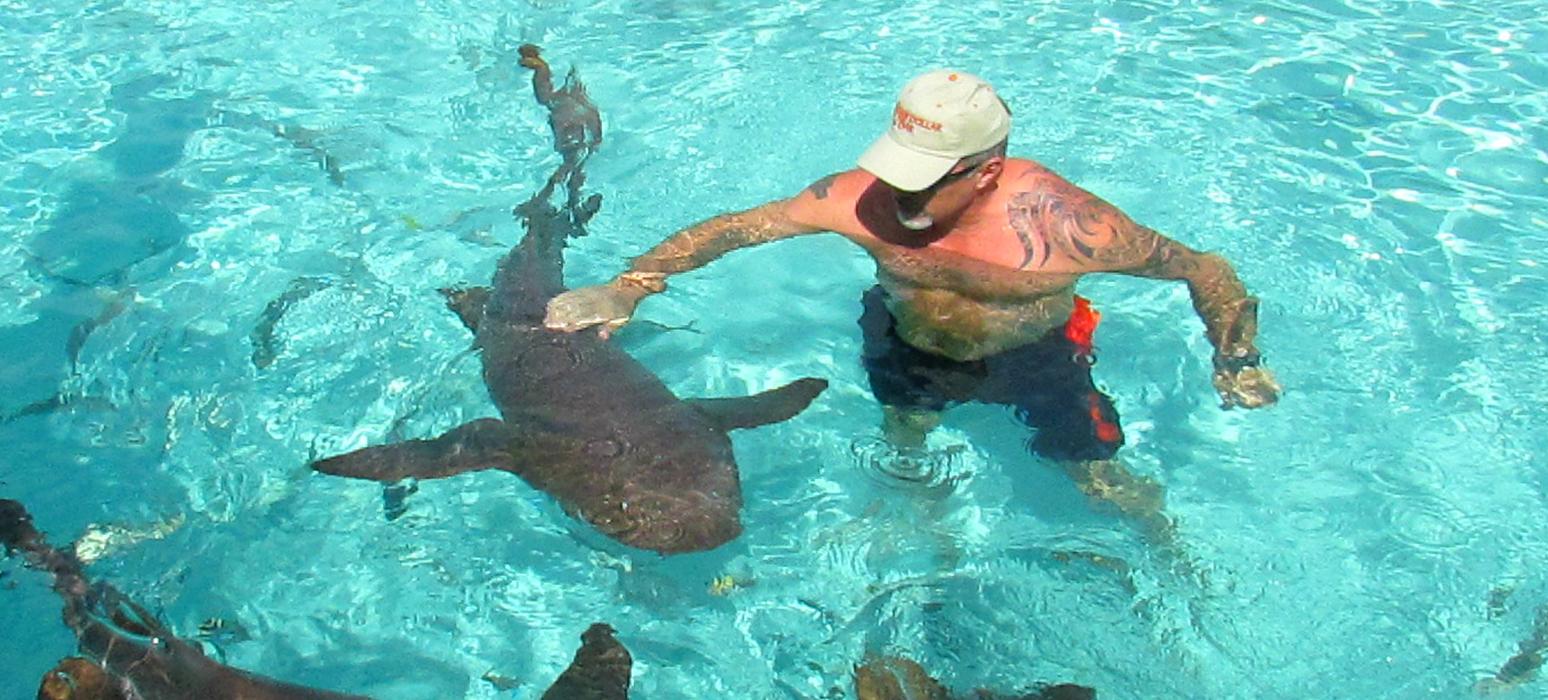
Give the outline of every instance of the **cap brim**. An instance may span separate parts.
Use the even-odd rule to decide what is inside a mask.
[[[913,192],[925,189],[943,177],[959,160],[955,157],[934,155],[913,150],[897,142],[889,131],[874,142],[857,160],[858,167],[870,173],[898,190]]]

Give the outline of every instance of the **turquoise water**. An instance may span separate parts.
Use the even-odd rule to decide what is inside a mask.
[[[536,698],[568,661],[586,624],[605,619],[635,655],[635,698],[829,698],[851,693],[850,668],[868,649],[916,658],[956,689],[1078,681],[1114,698],[1466,698],[1516,651],[1548,597],[1543,286],[1548,255],[1548,26],[1537,3],[1236,4],[1070,3],[948,10],[931,3],[418,2],[332,7],[319,3],[11,2],[0,3],[0,292],[15,300],[0,311],[0,495],[22,499],[59,544],[92,529],[121,533],[90,570],[146,603],[188,637],[212,617],[236,630],[212,641],[228,663],[288,680],[391,698]],[[927,489],[889,479],[859,356],[858,298],[871,279],[869,259],[831,236],[731,255],[643,305],[640,322],[618,339],[682,396],[746,394],[811,374],[833,382],[811,410],[787,423],[735,434],[747,502],[745,536],[714,553],[666,559],[609,546],[514,477],[492,472],[421,484],[402,519],[385,521],[379,487],[306,473],[310,458],[397,437],[422,437],[492,411],[465,333],[432,290],[484,279],[519,232],[506,214],[556,165],[544,119],[514,67],[516,44],[539,42],[558,67],[578,66],[606,120],[606,139],[589,172],[605,206],[567,258],[571,283],[596,282],[676,227],[787,194],[851,162],[885,124],[894,92],[914,72],[948,63],[990,77],[1016,112],[1012,151],[1041,161],[1184,243],[1224,254],[1263,302],[1261,348],[1287,389],[1276,408],[1222,413],[1209,386],[1208,351],[1182,285],[1093,277],[1080,288],[1104,312],[1097,377],[1124,414],[1129,467],[1162,483],[1192,570],[1161,557],[1123,518],[1090,506],[1059,469],[1026,456],[1022,429],[999,408],[960,407],[931,440],[939,478]],[[31,698],[38,676],[73,647],[43,577],[6,563],[0,585],[0,698]],[[509,693],[479,679],[489,670],[522,682]],[[1512,697],[1548,697],[1548,679],[1536,679]],[[728,573],[744,585],[714,596],[709,582]]]

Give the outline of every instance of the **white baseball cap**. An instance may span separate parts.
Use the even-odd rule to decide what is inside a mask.
[[[1007,137],[1012,122],[1009,112],[990,84],[975,75],[955,70],[944,69],[927,72],[913,79],[901,91],[893,112],[891,128],[858,158],[858,166],[899,190],[914,191],[925,189],[940,179],[963,157],[979,153],[999,144]]]

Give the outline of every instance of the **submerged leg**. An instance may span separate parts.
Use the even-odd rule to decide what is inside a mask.
[[[982,362],[961,362],[923,352],[907,344],[896,333],[894,320],[885,305],[886,292],[876,285],[862,296],[862,314],[859,320],[863,339],[862,360],[872,393],[883,406],[882,432],[889,442],[901,448],[917,450],[924,447],[926,437],[940,422],[940,413],[951,404],[963,401],[973,396],[987,375],[987,366]]]
[[[887,441],[895,447],[908,450],[923,450],[929,433],[939,426],[941,419],[941,413],[934,410],[883,405],[882,432]]]
[[[989,377],[980,390],[978,400],[1015,407],[1017,419],[1035,431],[1027,443],[1030,451],[1061,464],[1084,495],[1113,508],[1136,525],[1144,536],[1167,552],[1177,549],[1175,523],[1165,512],[1164,492],[1160,482],[1135,474],[1116,456],[1125,439],[1115,403],[1095,385],[1092,376],[1093,357],[1089,343],[1076,342],[1065,329],[1055,329],[1040,341],[989,359]]]
[[[1135,475],[1117,458],[1064,463],[1066,472],[1071,475],[1077,486],[1085,495],[1116,508],[1119,513],[1135,522],[1151,540],[1161,544],[1174,543],[1175,529],[1173,521],[1164,512],[1164,492],[1160,483],[1148,477]]]

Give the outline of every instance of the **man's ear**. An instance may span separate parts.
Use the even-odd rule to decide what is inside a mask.
[[[1005,159],[1003,156],[994,156],[979,166],[977,189],[985,189],[994,185],[1003,171]]]

